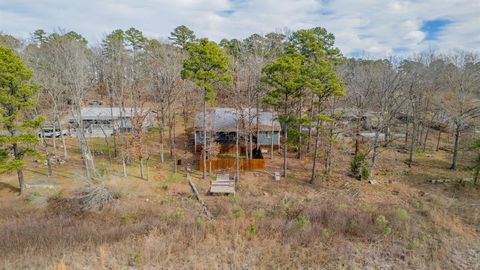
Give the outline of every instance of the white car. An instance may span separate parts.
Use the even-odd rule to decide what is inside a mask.
[[[37,136],[41,138],[43,136],[46,138],[53,138],[54,134],[54,133],[53,129],[43,129],[43,135],[41,130],[37,132]],[[59,137],[63,134],[65,136],[69,135],[68,134],[68,130],[64,130],[60,131],[61,130],[55,130],[55,137]]]

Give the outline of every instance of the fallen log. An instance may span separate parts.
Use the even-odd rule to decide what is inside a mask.
[[[205,203],[201,198],[199,193],[196,187],[192,181],[191,181],[189,173],[187,171],[187,179],[191,188],[195,195],[198,201],[200,202],[201,206],[201,212],[206,215],[208,219],[213,219],[213,218],[207,207]]]

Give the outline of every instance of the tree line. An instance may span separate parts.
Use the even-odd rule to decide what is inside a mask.
[[[53,128],[62,130],[61,120],[67,113],[76,116],[77,136],[87,179],[97,177],[99,173],[95,165],[94,156],[84,132],[81,110],[92,97],[101,96],[111,108],[119,107],[122,114],[128,106],[134,109],[135,117],[131,133],[114,133],[111,143],[106,137],[109,161],[122,164],[123,175],[127,176],[128,165],[135,160],[140,163],[141,178],[146,178],[144,167],[153,153],[158,153],[161,164],[165,162],[165,155],[175,161],[178,157],[175,134],[176,121],[180,118],[186,132],[191,125],[190,120],[195,112],[203,111],[204,130],[202,146],[203,177],[206,177],[206,157],[212,143],[207,143],[207,108],[217,104],[234,108],[242,121],[237,128],[236,149],[236,160],[240,159],[239,146],[243,144],[246,158],[253,158],[253,151],[260,146],[254,140],[255,131],[258,138],[258,112],[265,109],[274,112],[282,127],[283,177],[288,178],[288,158],[310,159],[310,183],[318,178],[318,164],[323,163],[322,175],[330,176],[335,160],[335,152],[342,137],[352,138],[354,176],[362,178],[373,173],[383,150],[398,140],[398,134],[403,132],[404,148],[409,154],[407,165],[414,166],[414,152],[426,148],[428,138],[444,134],[453,135],[451,169],[457,169],[462,134],[470,130],[474,133],[480,116],[480,59],[475,52],[458,51],[442,54],[431,51],[419,53],[407,58],[371,59],[346,58],[335,45],[335,35],[320,27],[283,33],[254,34],[244,39],[223,39],[219,43],[203,38],[197,38],[194,32],[185,26],[179,26],[172,31],[167,41],[147,38],[139,29],[115,30],[105,36],[100,45],[90,46],[82,35],[72,31],[48,33],[40,29],[33,32],[30,40],[23,41],[6,34],[0,35],[2,50],[0,109],[0,124],[9,134],[1,134],[1,172],[18,171],[20,186],[23,192],[23,155],[29,153],[44,157],[51,173],[51,159],[58,156],[67,161],[68,151],[62,131],[59,143],[53,136],[52,142],[41,141],[27,131],[42,125],[44,119],[52,123]],[[149,110],[155,110],[159,149],[148,149],[145,144],[146,136],[141,123]],[[361,134],[366,129],[373,135],[366,143],[362,143]],[[42,142],[43,154],[35,151]],[[236,178],[240,176],[237,165]]]

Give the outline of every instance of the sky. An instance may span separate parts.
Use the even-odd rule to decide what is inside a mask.
[[[480,0],[277,0],[109,0],[0,0],[0,32],[28,39],[35,29],[43,29],[49,33],[54,31],[73,30],[85,36],[92,45],[99,44],[106,35],[116,29],[138,28],[151,38],[167,39],[171,32],[176,26],[185,25],[195,31],[197,37],[205,37],[218,41],[224,38],[234,38],[243,39],[254,33],[262,34],[320,26],[325,28],[336,36],[336,44],[346,56],[377,56],[381,57],[402,54],[410,54],[432,49],[443,51],[458,49],[480,51]]]

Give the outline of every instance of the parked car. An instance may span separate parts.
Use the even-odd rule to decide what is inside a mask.
[[[42,130],[40,130],[37,132],[37,136],[41,138],[42,136],[42,134],[45,138],[53,138],[54,134],[54,133],[53,129],[43,129],[43,135],[42,132]],[[63,134],[64,136],[68,136],[69,134],[68,130],[64,130],[60,131],[61,130],[55,130],[55,137],[59,137]]]
[[[90,102],[89,101],[88,105],[95,106],[99,106],[103,105],[103,101],[101,100],[94,100]]]

